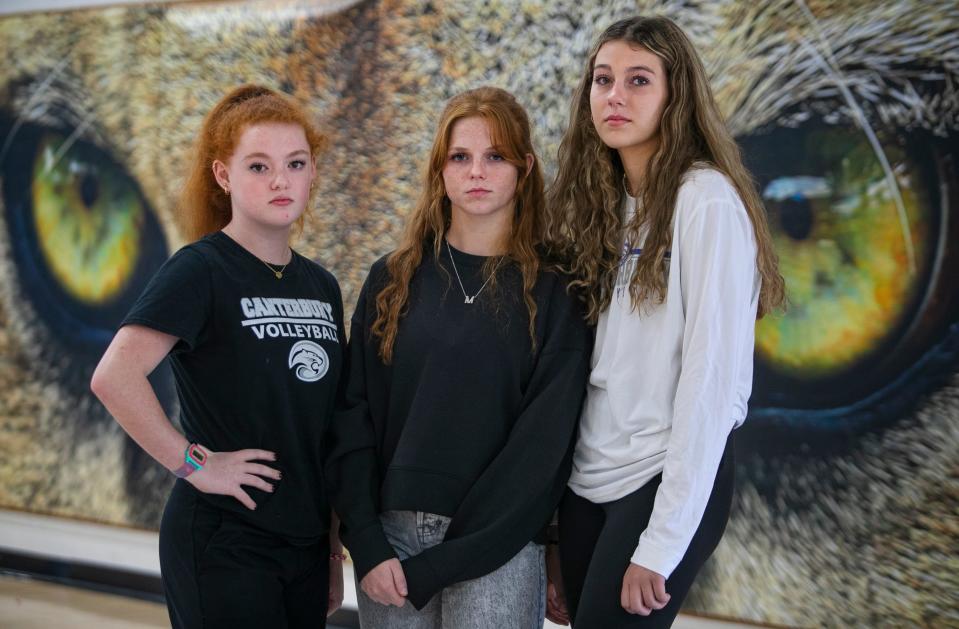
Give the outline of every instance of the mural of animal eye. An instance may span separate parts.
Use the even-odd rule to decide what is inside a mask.
[[[900,342],[906,329],[922,313],[941,217],[924,178],[927,168],[918,152],[893,140],[882,143],[881,157],[859,128],[811,124],[800,128],[780,128],[743,142],[745,157],[756,175],[786,283],[789,306],[785,313],[766,317],[756,324],[756,354],[758,371],[772,380],[771,394],[778,403],[793,407],[824,408],[855,401],[887,383],[875,372],[868,391],[842,384],[844,377],[854,372],[861,378],[874,370],[869,366]]]
[[[14,116],[0,110],[0,241],[4,242],[5,264],[0,266],[5,305],[20,318],[19,335],[30,339],[31,359],[56,384],[58,393],[50,398],[63,405],[47,411],[64,418],[80,434],[111,429],[109,416],[88,403],[90,373],[125,315],[147,282],[168,256],[167,239],[152,208],[122,161],[68,122],[61,124],[51,115],[50,124],[14,123]],[[119,448],[126,473],[111,490],[135,497],[140,505],[131,519],[143,525],[156,521],[163,501],[157,498],[167,486],[164,471],[126,439]],[[176,418],[176,399],[168,364],[162,364],[150,377],[163,407]],[[66,112],[59,112],[66,121],[75,119]],[[53,444],[51,434],[43,439]]]
[[[88,305],[102,304],[117,296],[130,281],[141,253],[139,237],[145,222],[145,208],[128,179],[119,172],[94,148],[88,145],[67,144],[62,136],[49,133],[42,138],[34,163],[32,198],[34,225],[38,244],[46,265],[59,284],[71,297]]]
[[[214,3],[166,2],[0,17],[0,198],[0,507],[156,528],[172,478],[126,436],[89,392],[90,373],[119,324],[149,279],[182,239],[173,200],[204,111],[239,82],[263,83],[304,98],[333,139],[322,160],[317,205],[294,248],[335,272],[349,316],[369,264],[395,245],[416,190],[439,110],[453,93],[485,83],[508,87],[530,111],[549,182],[573,91],[593,40],[615,18],[645,12],[667,14],[691,34],[764,201],[791,304],[786,312],[759,320],[749,418],[736,433],[736,498],[724,539],[688,601],[691,611],[786,626],[935,627],[956,625],[956,462],[959,409],[959,74],[955,58],[959,18],[955,0],[883,0],[879,2],[531,2],[453,3],[342,1],[247,3],[225,0]],[[305,351],[287,360],[291,378],[319,378],[325,363]],[[162,374],[161,397],[172,418],[178,413],[172,379]]]
[[[6,137],[6,150],[0,163],[6,221],[17,287],[30,302],[45,328],[91,359],[101,352],[148,279],[168,256],[166,239],[153,212],[134,179],[112,155],[71,129],[24,123]]]

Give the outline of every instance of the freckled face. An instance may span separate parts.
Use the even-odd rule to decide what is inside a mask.
[[[233,154],[225,163],[218,161],[214,163],[214,171],[219,183],[230,191],[234,221],[244,221],[268,228],[287,228],[301,216],[309,199],[310,186],[316,172],[304,130],[300,125],[281,123],[262,123],[249,126],[242,133]]]
[[[593,79],[590,95],[590,104],[593,124],[604,143],[611,148],[621,150],[639,150],[651,154],[658,145],[660,124],[668,96],[666,75],[660,58],[644,48],[634,47],[623,41],[611,41],[603,45],[598,52],[593,67]]]
[[[504,214],[511,217],[519,172],[516,166],[509,162],[493,147],[487,123],[480,116],[459,119],[452,127],[446,164],[442,172],[446,192],[451,202],[454,221],[457,214],[466,214],[474,218],[485,217],[501,219]]]

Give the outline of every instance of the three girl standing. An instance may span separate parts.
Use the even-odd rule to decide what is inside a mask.
[[[695,51],[679,28],[664,18],[634,18],[610,26],[594,48],[575,100],[547,207],[526,114],[507,93],[489,87],[467,92],[450,101],[437,129],[422,196],[399,249],[372,266],[353,316],[347,380],[340,381],[341,306],[335,280],[287,248],[291,226],[305,205],[317,147],[307,141],[309,123],[239,122],[236,145],[198,156],[222,188],[233,186],[232,213],[208,231],[222,230],[178,252],[152,282],[104,357],[93,387],[130,434],[167,467],[201,467],[173,490],[163,522],[164,574],[174,622],[225,621],[230,602],[240,598],[268,599],[271,612],[243,600],[244,618],[283,610],[289,626],[306,625],[308,589],[325,591],[327,513],[321,465],[360,579],[360,620],[369,627],[539,627],[544,609],[543,531],[570,477],[559,515],[560,555],[570,615],[575,627],[669,626],[697,571],[719,541],[728,513],[732,487],[731,430],[743,420],[750,388],[753,321],[782,301],[782,287],[760,203],[724,126]],[[187,438],[180,437],[162,414],[144,376],[171,350]],[[258,319],[308,316],[327,334],[287,349],[251,333]],[[588,332],[561,265],[586,297],[586,317],[598,324],[587,396],[569,478],[572,439],[586,386]],[[277,281],[296,279],[305,284],[282,295],[252,281],[258,265]],[[215,367],[227,363],[251,379],[226,387]],[[266,428],[260,396],[288,411]],[[273,543],[289,551],[263,566],[262,551]],[[265,503],[250,515],[236,501],[251,505],[242,485]],[[273,183],[243,185],[263,168]],[[297,381],[266,368],[289,364]],[[190,304],[177,300],[190,285]],[[215,205],[212,193],[195,206]]]

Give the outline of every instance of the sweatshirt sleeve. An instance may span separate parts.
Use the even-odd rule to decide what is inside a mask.
[[[734,406],[737,392],[736,379],[740,373],[743,357],[752,355],[743,349],[746,344],[752,345],[758,293],[756,266],[756,248],[751,223],[737,196],[732,198],[688,199],[686,208],[677,203],[677,211],[682,299],[685,315],[680,374],[674,400],[671,435],[668,442],[661,483],[657,491],[649,524],[641,536],[631,560],[668,578],[683,557],[704,513],[728,436],[734,424]]]
[[[369,353],[375,354],[376,348],[370,346],[367,306],[368,293],[374,272],[372,269],[363,287],[351,321],[351,331],[345,363],[346,383],[342,388],[327,436],[329,446],[324,466],[327,488],[331,503],[341,522],[341,537],[351,554],[356,575],[360,579],[378,564],[397,555],[385,536],[378,514],[379,492],[380,482],[377,467],[375,434],[367,397],[366,360]]]
[[[567,295],[564,283],[558,280],[548,310],[540,315],[550,317],[543,343],[524,396],[522,412],[517,418],[504,447],[472,486],[453,516],[444,541],[402,562],[409,592],[408,598],[419,610],[441,589],[456,582],[480,577],[504,565],[547,524],[561,496],[570,472],[573,439],[583,400],[588,369],[589,334],[581,313],[573,298]]]

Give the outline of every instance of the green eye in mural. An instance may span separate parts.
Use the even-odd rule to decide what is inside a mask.
[[[946,242],[941,236],[946,222],[946,207],[938,194],[951,179],[942,168],[942,144],[920,136],[880,135],[878,153],[864,131],[854,124],[829,124],[814,116],[798,126],[776,127],[740,139],[746,163],[754,175],[766,210],[788,297],[787,312],[771,314],[757,323],[754,411],[778,409],[833,409],[845,418],[851,406],[881,393],[936,341],[949,317],[943,301],[940,266]]]
[[[770,366],[795,378],[816,379],[842,372],[873,354],[896,332],[918,295],[922,293],[929,251],[930,216],[928,207],[914,190],[913,167],[899,149],[887,148],[886,157],[895,169],[892,183],[864,135],[855,131],[830,129],[807,134],[804,150],[791,153],[797,161],[795,175],[778,177],[767,182],[761,192],[767,208],[790,304],[786,315],[766,317],[757,325],[757,351]]]
[[[11,276],[21,295],[30,301],[41,325],[72,349],[69,355],[91,361],[97,359],[148,280],[167,257],[166,240],[154,214],[136,182],[123,165],[100,146],[79,136],[76,130],[27,123],[19,126],[0,115],[0,138],[4,138],[0,159],[4,219],[14,272]]]
[[[38,245],[48,268],[65,292],[78,301],[92,305],[106,302],[120,294],[132,277],[140,255],[140,236],[145,220],[145,209],[138,194],[124,174],[102,159],[92,147],[77,144],[65,145],[63,136],[47,134],[41,140],[34,164],[34,176],[32,188],[33,216]]]

